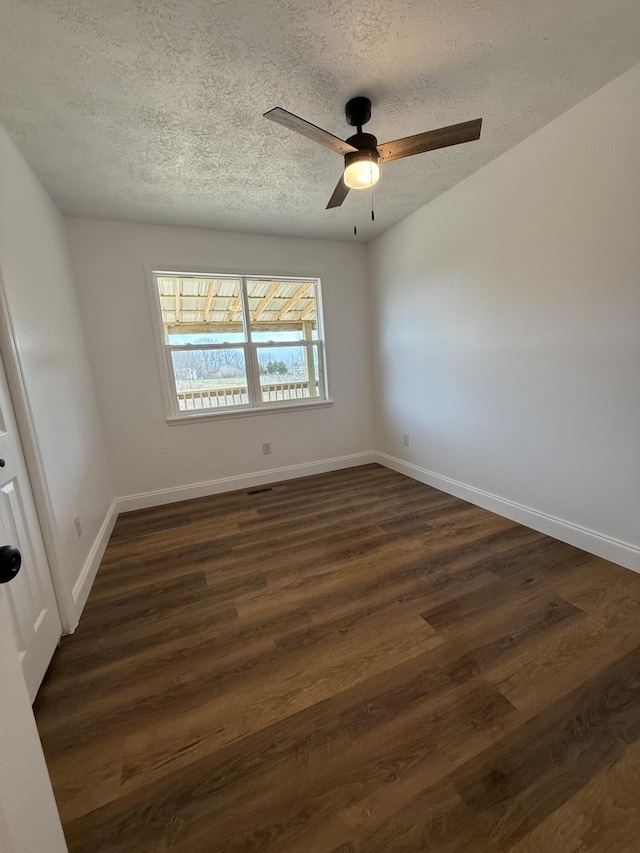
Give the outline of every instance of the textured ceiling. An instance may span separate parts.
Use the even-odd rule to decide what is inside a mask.
[[[640,3],[636,0],[394,0],[21,0],[0,0],[0,122],[6,127],[62,211],[72,214],[256,232],[351,239],[354,213],[362,240],[370,239],[450,187],[640,60]],[[342,109],[347,99],[363,93],[373,100],[373,118],[367,128],[382,141],[481,116],[485,119],[481,141],[386,164],[375,192],[376,223],[370,221],[368,192],[352,192],[341,210],[323,209],[341,173],[341,157],[262,118],[262,113],[277,104],[343,137],[350,133]]]

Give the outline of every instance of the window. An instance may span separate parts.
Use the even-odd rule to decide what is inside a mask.
[[[169,419],[179,419],[234,412],[265,410],[315,404],[326,401],[324,358],[319,281],[315,279],[271,278],[254,276],[152,272],[153,295],[161,338],[160,349]]]

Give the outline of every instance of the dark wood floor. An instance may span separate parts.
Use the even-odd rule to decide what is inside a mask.
[[[640,851],[640,576],[376,465],[278,484],[258,494],[240,492],[127,514],[119,518],[78,632],[62,642],[35,706],[39,726],[71,852],[192,853],[259,851],[298,853],[394,853],[405,851],[567,853],[571,851]]]

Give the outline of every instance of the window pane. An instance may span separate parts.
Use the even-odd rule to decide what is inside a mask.
[[[255,343],[271,341],[316,340],[318,336],[316,293],[316,283],[307,281],[249,280],[247,282],[251,322],[252,338]]]
[[[182,412],[200,409],[214,409],[248,404],[248,390],[244,350],[239,348],[201,350],[193,349],[171,351],[179,408]]]
[[[318,346],[309,347],[305,346],[257,347],[262,402],[274,402],[318,397],[322,396],[319,380],[318,363]]]
[[[209,278],[190,276],[160,276],[156,279],[160,301],[166,343],[175,344],[220,343],[237,343],[245,340],[242,314],[241,279]]]

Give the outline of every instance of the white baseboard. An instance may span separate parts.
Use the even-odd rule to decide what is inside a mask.
[[[373,455],[379,463],[419,481],[460,498],[598,556],[640,573],[640,547],[614,538],[471,486],[383,453],[378,452]]]
[[[281,481],[373,463],[377,461],[375,452],[371,451],[312,462],[294,465],[241,475],[217,479],[193,484],[125,496],[116,499],[117,512],[125,512],[232,491],[255,487]]]
[[[111,504],[87,557],[79,577],[72,590],[73,599],[76,609],[76,626],[88,597],[118,515],[117,499],[114,499]]]

